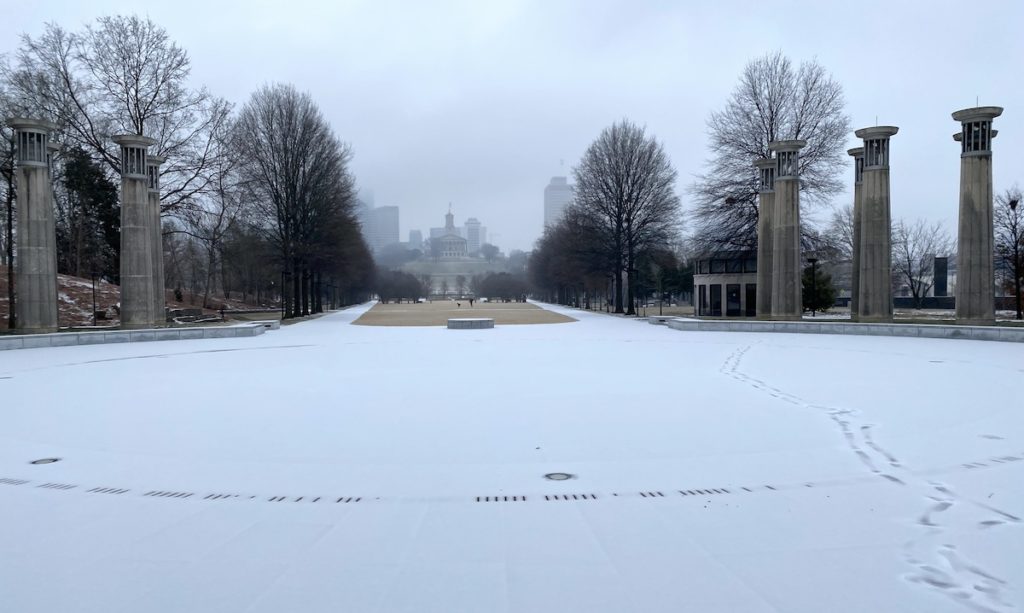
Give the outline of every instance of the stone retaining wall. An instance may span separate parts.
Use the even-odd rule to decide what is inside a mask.
[[[768,321],[716,321],[655,317],[650,317],[649,324],[664,325],[677,330],[687,331],[764,332],[885,336],[1018,342],[1024,342],[1024,327],[972,326],[929,324],[875,324],[846,322]]]
[[[0,336],[0,350],[4,350],[132,342],[251,337],[263,334],[268,328],[264,322],[255,322],[233,326],[164,328],[156,329],[75,332],[43,334]]]

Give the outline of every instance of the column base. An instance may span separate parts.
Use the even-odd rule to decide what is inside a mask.
[[[959,325],[978,326],[993,326],[996,324],[996,320],[994,318],[990,319],[985,318],[977,319],[957,318],[955,322]]]
[[[20,335],[43,334],[57,333],[60,329],[55,326],[53,327],[19,328],[14,329],[14,334]]]
[[[889,316],[873,317],[858,316],[858,317],[855,321],[858,323],[893,323],[893,317]]]
[[[150,323],[134,323],[128,324],[122,323],[118,329],[123,330],[139,330],[152,329],[156,327],[153,323],[149,322]]]

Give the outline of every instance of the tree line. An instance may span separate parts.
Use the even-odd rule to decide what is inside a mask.
[[[109,136],[120,133],[144,134],[157,140],[149,153],[167,158],[160,170],[165,286],[203,306],[215,307],[228,298],[281,307],[285,317],[301,316],[365,299],[373,287],[375,271],[355,215],[355,178],[350,171],[352,148],[338,137],[312,97],[288,84],[268,84],[258,89],[240,107],[188,82],[192,64],[188,55],[160,25],[139,16],[108,16],[74,31],[50,22],[39,36],[23,34],[16,52],[0,58],[0,117],[27,116],[49,119],[58,125],[55,140],[62,146],[53,159],[59,272],[79,276],[92,275],[119,282],[119,151]],[[11,271],[17,202],[10,129],[2,127],[5,146],[0,157],[0,195],[3,199],[2,263]]]
[[[580,303],[589,308],[596,299],[604,300],[616,313],[635,314],[638,287],[658,254],[666,252],[678,237],[680,222],[680,202],[674,188],[677,174],[660,142],[644,128],[624,118],[606,128],[588,148],[573,172],[575,183],[574,199],[558,222],[546,229],[531,255],[529,266],[530,276],[536,290],[548,299],[563,303]]]

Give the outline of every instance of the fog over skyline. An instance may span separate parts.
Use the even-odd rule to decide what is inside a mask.
[[[263,83],[289,82],[312,95],[339,137],[354,148],[352,168],[360,188],[372,191],[376,206],[398,205],[401,210],[401,235],[442,225],[450,201],[459,225],[476,216],[503,250],[530,249],[543,228],[543,190],[552,176],[567,175],[602,129],[625,116],[646,127],[664,144],[679,175],[677,190],[687,211],[691,200],[686,190],[708,156],[705,120],[724,105],[747,61],[779,49],[795,63],[816,58],[843,86],[853,129],[879,124],[900,127],[891,144],[892,218],[940,220],[955,235],[959,193],[959,147],[950,136],[960,128],[950,113],[979,103],[1007,109],[994,123],[994,188],[997,194],[1016,182],[1024,186],[1024,99],[1019,60],[1024,57],[1024,3],[1007,1],[987,3],[984,11],[964,11],[961,2],[786,3],[782,12],[772,3],[573,2],[360,2],[130,3],[102,0],[91,2],[4,3],[5,31],[0,53],[14,53],[20,32],[38,36],[48,20],[74,30],[104,14],[146,14],[191,55],[192,81],[240,106]],[[820,208],[815,217],[826,222],[832,211]],[[850,192],[836,198],[836,205],[851,202]],[[848,166],[843,182],[852,185],[852,168]],[[861,145],[850,133],[847,148]]]

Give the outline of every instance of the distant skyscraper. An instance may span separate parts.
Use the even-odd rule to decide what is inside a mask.
[[[399,230],[399,206],[386,206],[369,210],[367,214],[367,220],[363,227],[364,236],[370,248],[376,252],[390,245],[398,243],[400,239]]]
[[[409,247],[412,249],[422,249],[423,238],[421,230],[411,230],[409,233]]]
[[[480,221],[475,218],[469,218],[464,225],[464,236],[467,240],[468,246],[468,253],[472,256],[479,254],[481,246],[484,240],[482,233],[482,227]]]
[[[551,226],[558,222],[564,213],[565,209],[572,200],[573,196],[573,188],[568,184],[566,176],[560,177],[556,176],[551,178],[549,185],[544,189],[544,223],[545,227]]]

